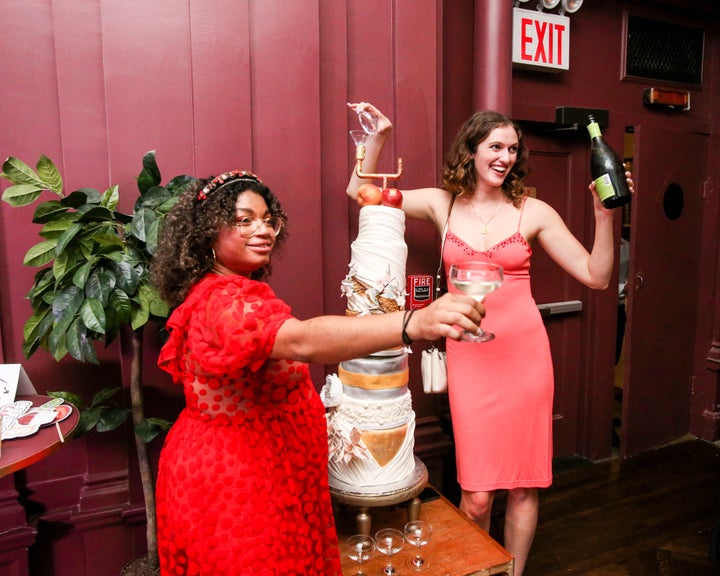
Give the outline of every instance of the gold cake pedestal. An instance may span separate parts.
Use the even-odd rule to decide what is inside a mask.
[[[332,478],[330,480],[330,493],[338,503],[358,508],[355,519],[358,534],[371,535],[371,527],[372,521],[369,508],[389,506],[407,502],[408,522],[419,519],[421,503],[418,496],[428,484],[428,472],[426,467],[419,458],[415,457],[415,468],[412,474],[404,481],[384,486],[381,492],[373,492],[369,489],[353,486]]]

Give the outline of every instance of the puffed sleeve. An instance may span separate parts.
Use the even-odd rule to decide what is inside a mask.
[[[183,365],[196,365],[203,372],[209,375],[226,375],[243,370],[255,371],[261,367],[270,356],[278,329],[288,318],[292,317],[290,307],[277,297],[267,284],[239,277],[215,277],[201,282],[182,305],[174,312],[168,324],[171,335],[161,354],[160,366],[171,374],[177,382],[182,376]],[[191,360],[186,364],[182,359]]]

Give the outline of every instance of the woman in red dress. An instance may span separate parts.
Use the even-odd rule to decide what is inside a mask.
[[[171,336],[161,351],[159,365],[184,387],[186,405],[168,435],[160,457],[157,487],[158,540],[161,575],[328,575],[341,573],[327,474],[327,438],[324,408],[309,375],[307,362],[333,363],[401,345],[415,339],[460,338],[462,329],[477,330],[483,309],[466,296],[448,295],[411,316],[398,313],[364,317],[322,316],[303,321],[292,316],[290,309],[263,280],[269,275],[271,255],[285,238],[287,218],[275,196],[257,176],[245,171],[232,171],[200,184],[184,193],[166,219],[153,263],[153,282],[174,311],[166,324]]]

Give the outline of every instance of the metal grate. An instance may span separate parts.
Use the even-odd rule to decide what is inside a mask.
[[[650,79],[698,85],[702,83],[702,66],[704,35],[704,29],[695,28],[630,16],[628,20],[628,36],[626,60],[626,75]]]

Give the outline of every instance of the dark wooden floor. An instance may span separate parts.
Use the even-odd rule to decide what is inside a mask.
[[[700,440],[691,439],[645,453],[625,461],[615,460],[599,463],[575,462],[565,470],[556,470],[553,487],[540,492],[540,520],[525,576],[569,576],[580,575],[605,576],[708,576],[720,574],[720,565],[712,561],[710,554],[713,531],[720,521],[720,447]]]

